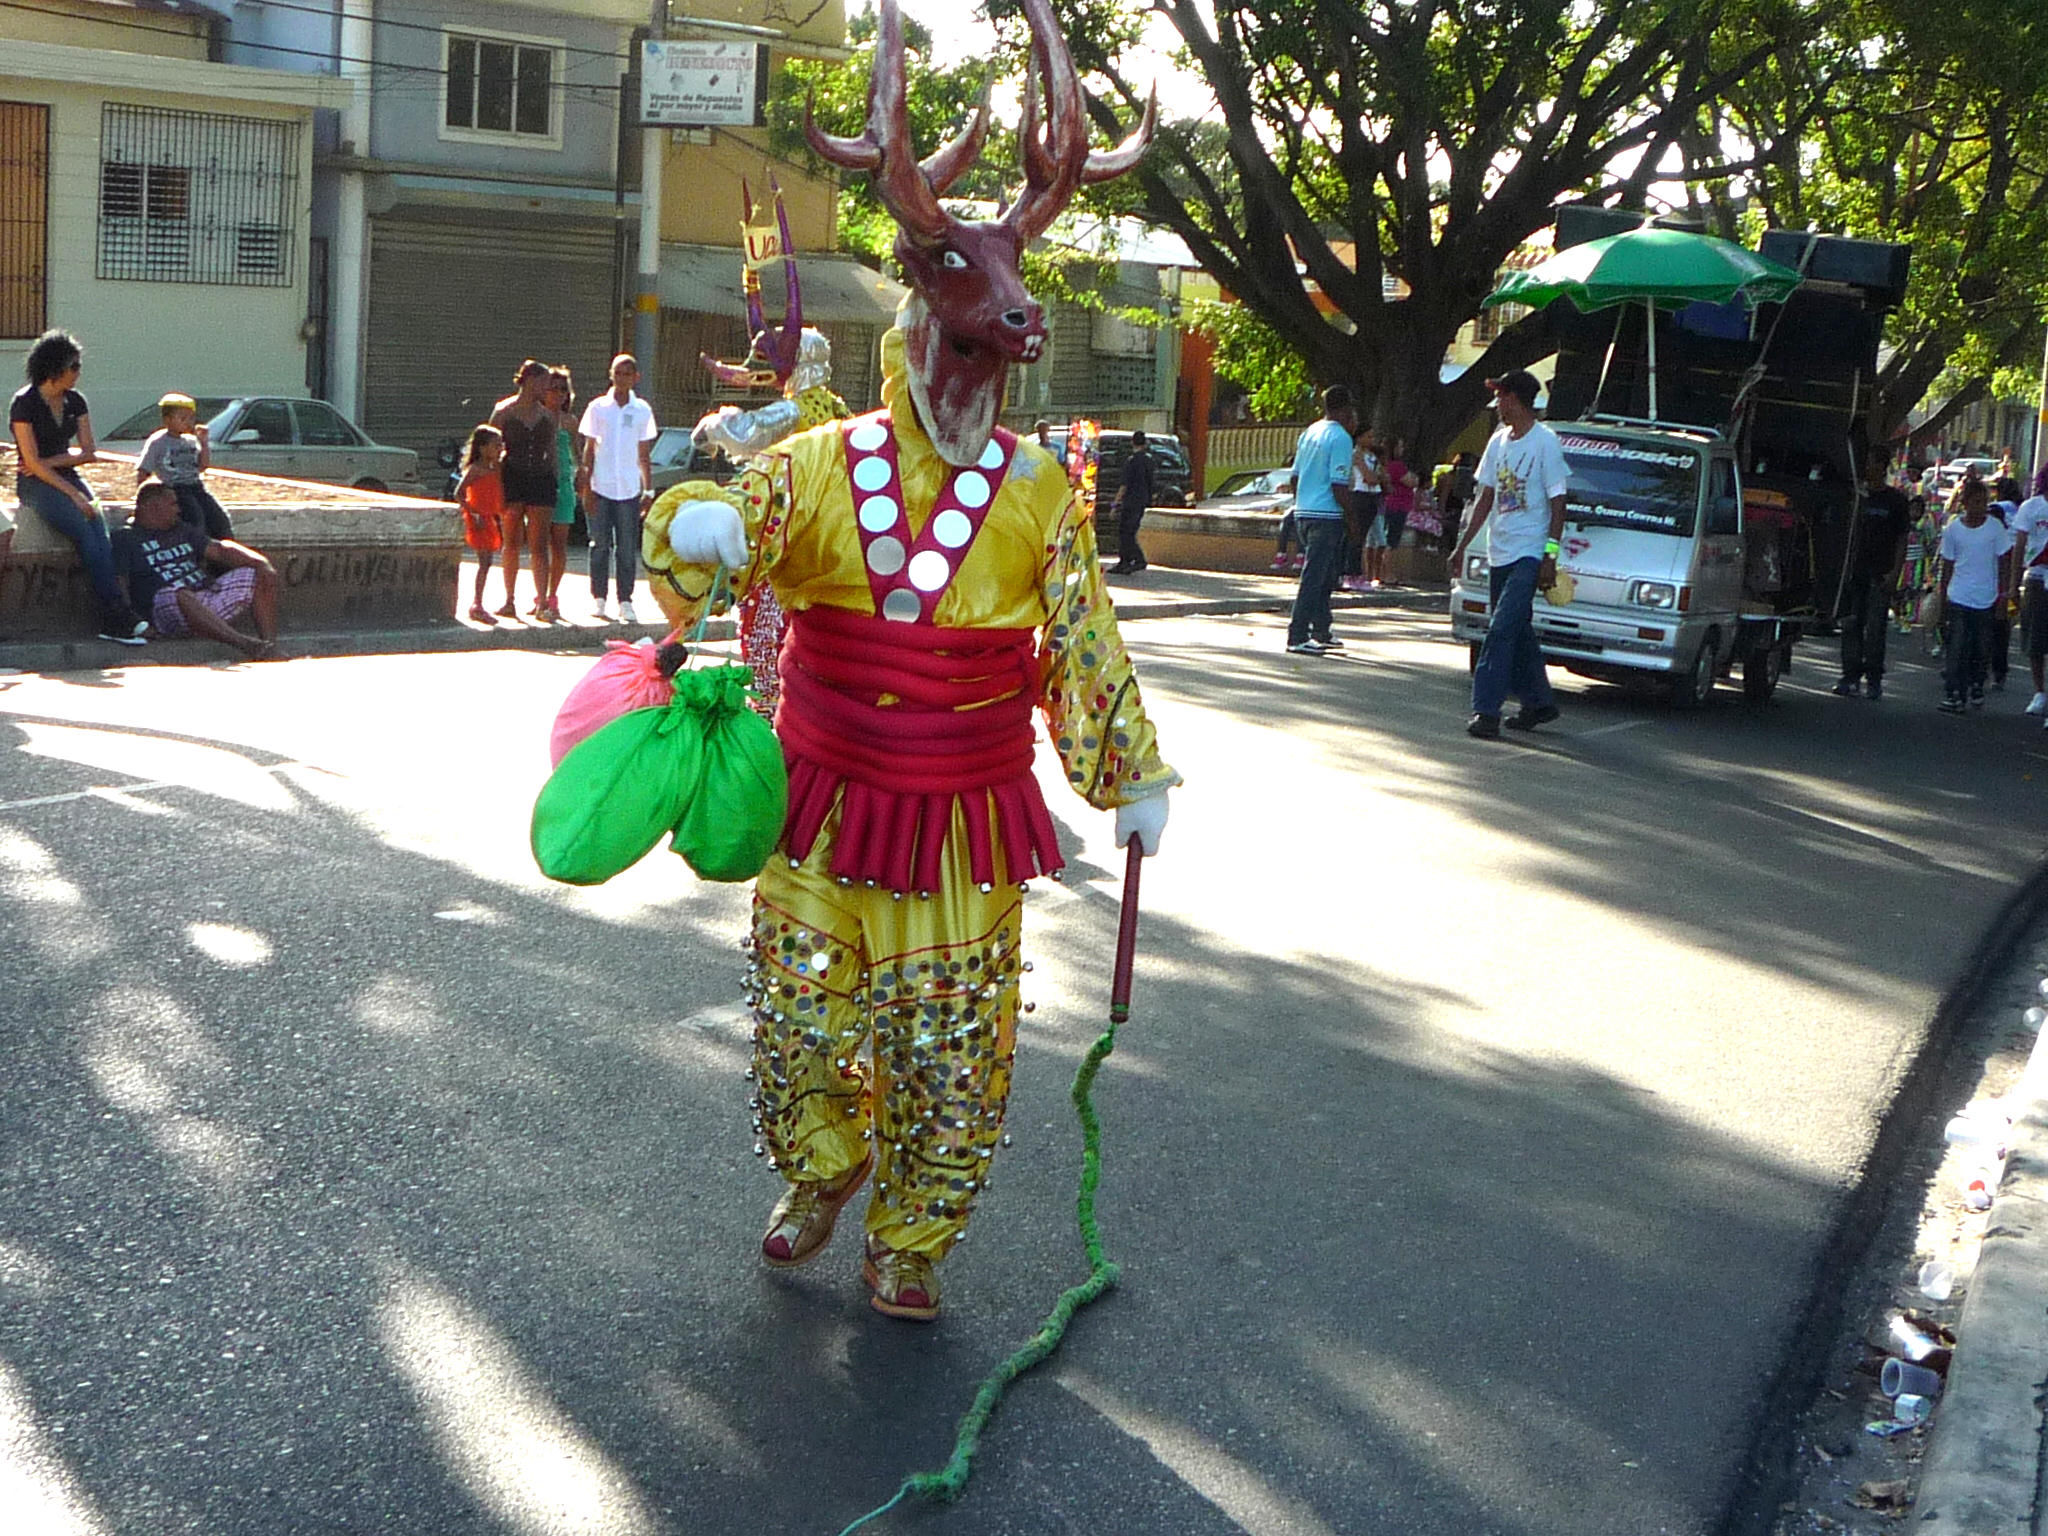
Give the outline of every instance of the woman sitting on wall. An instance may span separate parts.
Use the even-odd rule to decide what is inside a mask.
[[[95,461],[96,453],[86,398],[74,388],[82,370],[82,348],[75,336],[54,328],[38,338],[27,355],[27,385],[13,396],[10,407],[10,427],[19,458],[17,493],[21,504],[76,547],[99,606],[101,637],[125,645],[143,645],[147,622],[130,607],[118,574],[105,514],[78,473],[77,466]]]

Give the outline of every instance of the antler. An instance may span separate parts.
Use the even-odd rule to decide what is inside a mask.
[[[800,283],[786,207],[778,182],[771,174],[771,184],[783,257],[785,280],[785,315],[780,334],[773,349],[773,364],[779,378],[786,381],[796,364],[803,326]]]
[[[1116,178],[1133,169],[1148,149],[1156,127],[1157,113],[1157,86],[1155,82],[1139,126],[1113,150],[1090,152],[1083,169],[1082,180],[1085,184],[1095,184]]]
[[[916,160],[908,124],[904,48],[897,0],[882,0],[866,120],[860,136],[848,138],[825,134],[813,122],[811,101],[807,100],[804,126],[808,143],[821,158],[842,168],[873,173],[873,192],[909,235],[929,241],[943,239],[950,222],[925,171]],[[971,156],[960,156],[956,140],[931,157],[948,182],[959,174]],[[980,114],[965,135],[971,139],[986,128]]]
[[[966,130],[921,162],[920,168],[935,194],[942,195],[978,159],[989,125],[990,97],[992,82],[992,75],[985,79],[980,101]]]
[[[1106,181],[1129,171],[1144,154],[1156,125],[1156,86],[1139,127],[1115,150],[1092,153],[1087,148],[1087,130],[1078,75],[1046,0],[1022,0],[1032,36],[1020,129],[1026,184],[1005,219],[1027,241],[1042,233],[1063,210],[1081,184]],[[1041,75],[1043,79],[1045,134],[1041,137],[1039,100]]]

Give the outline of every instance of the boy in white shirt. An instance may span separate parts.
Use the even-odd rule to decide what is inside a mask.
[[[659,433],[651,406],[633,391],[640,377],[637,362],[630,354],[616,355],[610,369],[612,388],[589,401],[578,428],[583,442],[583,463],[588,491],[584,504],[591,537],[588,566],[595,617],[608,621],[608,578],[615,567],[619,598],[618,619],[627,626],[638,623],[632,602],[636,574],[639,568],[643,509],[652,496],[651,444]]]
[[[1945,695],[1940,708],[1947,713],[1962,713],[1969,704],[1980,708],[1984,701],[1983,679],[1987,670],[1993,609],[2006,600],[2006,556],[2015,543],[2012,531],[2002,522],[1988,517],[1989,493],[1981,479],[1965,479],[1961,488],[1961,516],[1951,520],[1943,532],[1940,547],[1944,607],[1952,619],[1944,677]]]

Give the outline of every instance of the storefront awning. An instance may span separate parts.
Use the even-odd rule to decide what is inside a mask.
[[[893,322],[897,306],[908,290],[902,285],[852,260],[820,255],[796,256],[804,317],[809,322],[843,322],[886,327]],[[661,307],[743,317],[746,307],[741,285],[741,260],[738,248],[672,244],[662,246],[659,291]],[[772,321],[782,313],[784,282],[779,262],[761,272],[764,309]]]

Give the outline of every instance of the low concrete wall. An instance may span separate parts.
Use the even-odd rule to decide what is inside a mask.
[[[1186,510],[1155,508],[1147,510],[1139,535],[1148,563],[1170,568],[1254,574],[1270,573],[1277,546],[1280,515],[1265,513],[1208,513]],[[1411,535],[1393,555],[1390,570],[1394,579],[1405,584],[1448,581],[1445,556],[1434,547],[1417,545]]]
[[[280,625],[286,633],[418,626],[453,621],[463,549],[459,514],[451,504],[306,486],[307,503],[226,504],[238,540],[268,555],[283,579]],[[72,546],[25,509],[8,509],[18,521],[10,547],[0,557],[0,635],[10,639],[42,639],[91,635],[98,615],[88,582]],[[125,526],[131,507],[115,503],[107,508],[115,527]]]

